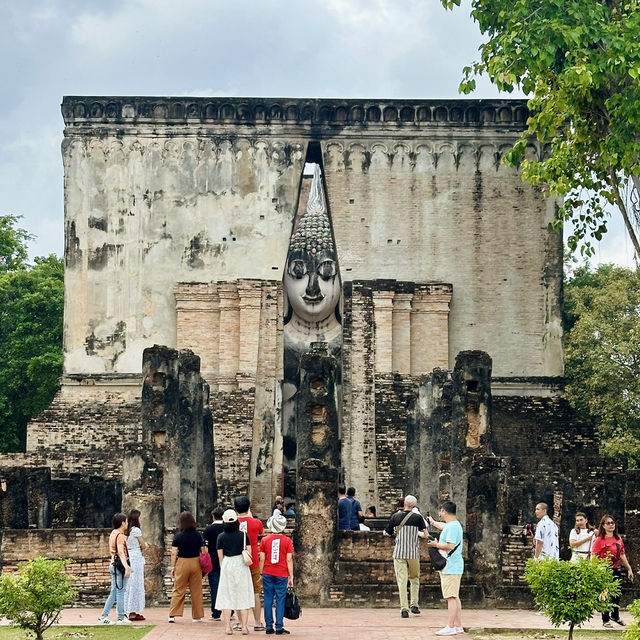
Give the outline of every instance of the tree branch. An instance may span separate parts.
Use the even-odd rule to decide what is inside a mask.
[[[627,231],[634,247],[636,263],[640,261],[640,243],[632,224],[625,204],[619,190],[618,182],[618,178],[613,168],[610,168],[610,178],[612,187],[617,205],[623,217]],[[634,186],[637,188],[637,176],[631,176],[634,182]]]

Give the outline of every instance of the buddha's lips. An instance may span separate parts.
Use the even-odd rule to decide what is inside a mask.
[[[302,296],[302,299],[309,304],[316,304],[322,301],[323,300],[325,296],[323,295],[311,297],[304,295],[306,296]]]

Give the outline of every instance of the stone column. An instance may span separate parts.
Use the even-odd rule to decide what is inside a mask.
[[[411,302],[413,298],[413,293],[395,293],[393,300],[392,325],[392,368],[393,372],[404,374],[410,373],[411,369]]]
[[[393,334],[392,328],[393,324],[393,305],[394,291],[377,291],[373,290],[373,296],[375,331],[375,369],[376,373],[389,373],[392,371]]]
[[[238,283],[239,311],[239,351],[238,384],[240,389],[247,389],[255,386],[260,335],[260,312],[262,296],[261,281],[241,280]]]
[[[203,375],[208,381],[213,380],[218,371],[219,345],[219,299],[214,285],[202,283],[178,283],[174,288],[177,316],[176,328],[177,332],[176,345],[178,349],[188,349],[200,356]]]
[[[154,457],[162,473],[161,487],[164,510],[165,529],[175,529],[179,513],[184,510],[192,511],[201,525],[208,521],[208,514],[215,490],[213,471],[212,427],[208,406],[208,386],[199,373],[200,359],[189,350],[178,351],[165,347],[156,345],[143,351],[143,376],[141,412],[144,450]],[[149,462],[150,458],[143,457],[142,462]]]
[[[423,285],[415,290],[412,303],[411,320],[411,375],[419,375],[432,371],[435,367],[449,369],[448,319],[452,290],[451,285],[439,285],[433,286]]]
[[[335,357],[328,355],[326,343],[311,343],[311,352],[302,355],[300,363],[300,383],[298,391],[296,439],[297,447],[297,465],[303,464],[306,460],[311,458],[320,460],[331,468],[338,468],[340,461],[339,421],[337,406],[336,379],[339,364]]]
[[[332,583],[336,553],[337,535],[336,505],[338,470],[317,459],[307,459],[298,469],[296,487],[296,529],[294,534],[296,577],[296,586],[301,598],[308,598],[321,606],[329,601],[329,588]]]
[[[165,599],[164,591],[163,563],[165,552],[165,532],[163,486],[163,474],[157,452],[150,451],[143,445],[136,445],[127,450],[123,459],[123,488],[122,511],[127,514],[131,509],[140,509],[145,541],[150,545],[145,552],[145,589],[148,601],[157,602]]]
[[[237,284],[229,282],[218,283],[219,311],[220,316],[219,325],[219,390],[228,391],[235,389],[237,385],[236,378],[239,368],[240,342],[240,321],[239,300]]]

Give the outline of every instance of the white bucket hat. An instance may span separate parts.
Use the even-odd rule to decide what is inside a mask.
[[[274,533],[282,533],[286,528],[287,524],[287,520],[285,516],[281,515],[275,515],[268,519],[267,524],[267,528],[271,530]]]

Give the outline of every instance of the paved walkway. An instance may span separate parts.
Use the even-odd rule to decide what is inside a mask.
[[[446,609],[425,609],[420,616],[411,616],[409,620],[401,619],[399,610],[385,609],[335,609],[305,608],[302,617],[295,621],[285,620],[285,626],[291,633],[291,637],[313,640],[326,640],[355,637],[371,640],[423,640],[427,638],[438,638],[434,632],[446,624]],[[168,608],[146,609],[145,614],[148,624],[157,625],[144,640],[201,640],[217,637],[226,637],[222,623],[206,619],[205,623],[197,624],[191,623],[189,607],[185,611],[186,618],[177,618],[174,624],[167,623]],[[519,629],[554,629],[548,619],[532,611],[516,610],[468,609],[463,611],[462,622],[466,630]],[[99,609],[69,609],[62,612],[61,625],[94,625],[101,612]],[[599,615],[584,625],[584,629],[602,629]],[[265,637],[264,632],[251,632],[249,638]],[[623,612],[622,617],[628,623],[631,619],[629,613]],[[469,635],[457,636],[463,640],[469,640]],[[240,640],[240,631],[233,635]],[[115,620],[115,609],[110,616]]]

